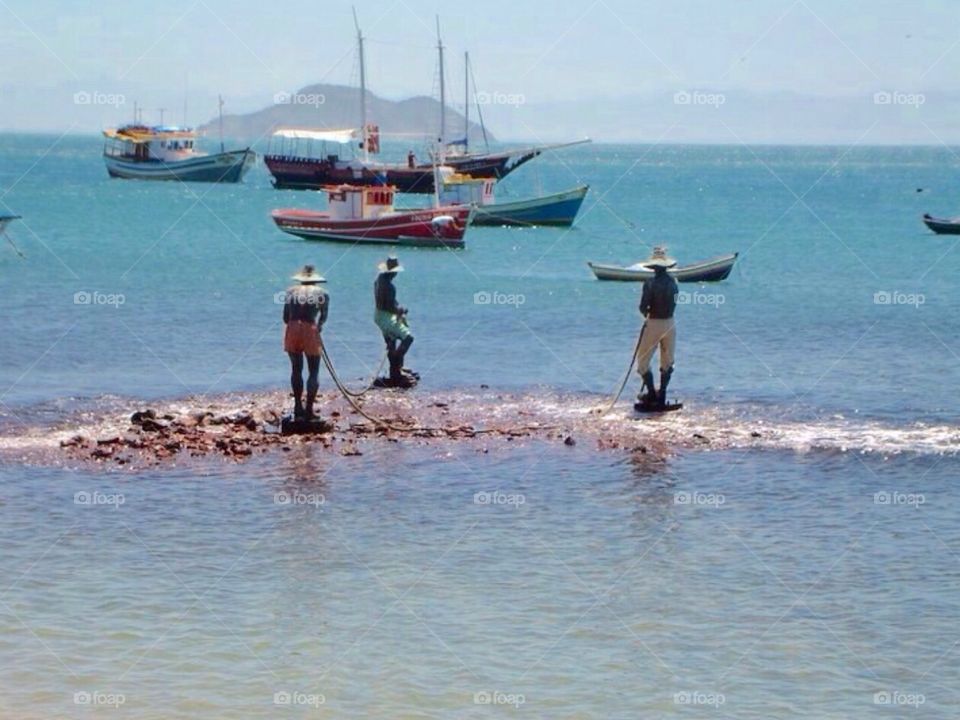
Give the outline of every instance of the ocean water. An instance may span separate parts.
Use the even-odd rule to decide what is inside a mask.
[[[687,404],[671,433],[761,427],[780,439],[763,447],[679,447],[666,458],[530,441],[481,453],[473,446],[373,445],[355,459],[307,448],[246,463],[164,467],[137,473],[0,464],[0,718],[87,717],[117,705],[128,717],[485,717],[512,713],[571,718],[716,716],[725,717],[950,717],[957,693],[958,543],[956,392],[960,379],[956,240],[927,233],[920,214],[956,214],[956,159],[948,149],[622,146],[591,145],[539,159],[508,178],[497,191],[512,198],[587,183],[592,187],[575,229],[471,229],[463,251],[404,250],[399,292],[417,337],[409,362],[424,375],[419,392],[456,398],[485,384],[545,404],[596,405],[618,386],[638,331],[638,285],[596,282],[585,261],[635,262],[663,243],[682,263],[739,250],[738,265],[725,283],[683,286],[674,392]],[[332,302],[326,341],[342,376],[372,373],[383,351],[372,317],[371,286],[383,249],[303,242],[283,235],[268,220],[272,207],[321,204],[314,194],[274,191],[262,166],[236,186],[135,183],[107,179],[94,137],[0,135],[1,208],[25,217],[8,231],[27,258],[0,247],[0,432],[7,434],[83,412],[192,395],[238,393],[282,387],[288,374],[275,295],[298,266],[311,261],[328,277]],[[90,507],[74,503],[76,492],[115,501]]]

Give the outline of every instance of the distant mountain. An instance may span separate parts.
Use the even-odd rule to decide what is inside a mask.
[[[278,93],[269,107],[247,114],[223,115],[224,136],[250,142],[266,139],[276,128],[337,129],[359,127],[360,103],[360,92],[358,88],[338,85],[318,84],[304,87],[294,93]],[[368,122],[379,126],[384,140],[393,140],[408,136],[412,145],[420,145],[425,138],[438,136],[440,107],[439,102],[430,97],[420,96],[394,102],[367,92],[366,94]],[[464,116],[448,107],[446,117],[448,141],[462,138],[464,126]],[[470,143],[482,142],[482,131],[479,124],[471,122],[469,130]],[[218,119],[214,118],[199,128],[209,136],[218,132]],[[487,130],[487,136],[492,141],[495,137]]]

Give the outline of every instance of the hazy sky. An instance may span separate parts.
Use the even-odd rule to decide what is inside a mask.
[[[469,48],[491,127],[502,137],[592,136],[596,139],[654,141],[665,135],[674,140],[854,142],[866,133],[866,142],[960,141],[960,137],[960,2],[956,0],[899,1],[873,0],[623,0],[439,2],[420,0],[354,0],[368,43],[368,88],[390,98],[436,93],[434,18],[439,13],[449,56],[449,89],[453,102],[462,104],[462,51]],[[130,117],[134,99],[146,108],[145,119],[159,120],[158,108],[167,107],[166,121],[182,122],[185,93],[190,123],[201,123],[216,114],[216,93],[223,93],[229,111],[244,112],[270,104],[276,94],[317,82],[352,83],[357,78],[351,3],[338,0],[169,0],[162,2],[0,0],[0,129],[94,131]]]

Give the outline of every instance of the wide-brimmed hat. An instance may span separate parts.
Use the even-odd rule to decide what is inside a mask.
[[[654,247],[650,258],[642,263],[645,267],[652,268],[662,267],[663,268],[670,268],[675,266],[678,262],[673,258],[668,256],[664,245]]]
[[[396,256],[389,256],[386,260],[378,265],[378,271],[381,273],[396,273],[405,271],[403,267]]]
[[[304,284],[317,283],[321,283],[326,282],[326,279],[318,273],[316,271],[314,266],[309,264],[304,266],[301,270],[291,276],[292,279]]]

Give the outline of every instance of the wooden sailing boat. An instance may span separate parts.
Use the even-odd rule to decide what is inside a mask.
[[[326,186],[347,183],[358,185],[391,185],[400,192],[419,193],[435,193],[434,167],[437,163],[450,165],[456,172],[474,177],[501,178],[546,150],[579,143],[535,146],[490,153],[448,152],[445,147],[446,125],[446,92],[444,74],[444,48],[437,25],[440,72],[440,114],[439,149],[430,163],[385,163],[372,160],[370,156],[379,152],[379,128],[368,121],[364,39],[354,8],[354,15],[360,71],[359,127],[335,130],[319,129],[280,129],[274,133],[269,151],[264,157],[265,163],[274,178],[274,187],[285,189],[321,189]],[[359,157],[341,158],[340,148],[356,143],[361,152]]]

